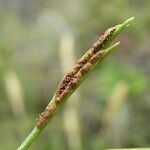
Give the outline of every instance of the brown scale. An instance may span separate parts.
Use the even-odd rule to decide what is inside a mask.
[[[75,76],[71,77],[67,78],[66,76],[66,80],[64,80],[60,86],[61,87],[57,89],[56,93],[56,97],[64,97],[64,96],[66,93],[68,91],[76,85],[78,81],[78,78]]]
[[[86,73],[92,65],[90,62],[87,62],[80,70],[78,74],[81,74],[82,77],[85,73],[86,75]]]
[[[57,96],[55,100],[55,101],[58,106],[61,102],[63,97],[64,99],[65,95],[66,97],[71,88],[70,84],[68,87],[67,85],[67,88],[63,91],[61,95]]]
[[[90,49],[84,56],[89,62],[90,59],[93,55],[92,49]]]
[[[76,64],[79,65],[81,65],[81,67],[88,62],[89,58],[84,56],[79,60],[78,60]]]
[[[93,54],[91,50],[90,50],[83,56],[82,57],[82,58],[77,61],[75,65],[74,70],[76,70],[75,73],[76,71],[76,75],[80,69],[89,61]],[[74,75],[75,75],[75,74],[74,73]]]
[[[56,97],[59,97],[68,86],[70,85],[71,81],[73,81],[74,80],[72,76],[69,75],[71,74],[68,74],[63,78],[58,86],[57,90],[56,91]]]
[[[41,127],[45,126],[45,125],[50,117],[53,113],[56,108],[57,107],[56,102],[52,102],[54,103],[52,105],[47,107],[44,111],[45,112],[42,112],[36,120],[36,124],[37,128],[41,128]]]
[[[94,46],[93,44],[92,49],[93,53],[99,52],[98,51],[102,48],[103,48],[105,44],[106,44],[110,37],[115,31],[115,28],[112,27],[107,30],[106,31],[99,39],[95,44],[94,42]]]
[[[96,53],[89,61],[91,64],[95,63],[98,59],[99,61],[99,58],[103,55],[103,51],[100,51]]]
[[[58,105],[59,105],[62,99],[67,96],[67,95],[76,84],[78,83],[79,79],[75,76],[72,78],[71,78],[70,82],[69,82],[67,87],[66,87],[60,95],[56,95],[56,99],[55,100],[57,104]]]

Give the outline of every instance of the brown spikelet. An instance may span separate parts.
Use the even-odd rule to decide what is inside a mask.
[[[92,65],[90,62],[87,62],[81,69],[79,73],[83,76],[89,69]]]
[[[83,57],[76,62],[75,66],[68,74],[63,77],[56,91],[56,97],[57,97],[61,96],[62,99],[62,96],[62,95],[65,96],[67,94],[65,90],[65,89],[71,89],[75,83],[76,85],[80,79],[89,69],[92,65],[92,63],[95,63],[99,58],[102,54],[100,51],[100,50],[107,42],[113,33],[114,33],[115,29],[112,27],[106,31],[92,47]],[[64,94],[61,93],[66,93]],[[68,91],[70,90],[66,90]]]
[[[115,29],[112,27],[107,30],[91,48],[85,55],[78,60],[72,70],[65,75],[61,80],[56,90],[54,103],[53,101],[51,105],[44,110],[43,114],[42,112],[37,119],[36,126],[39,128],[43,127],[48,121],[48,120],[54,112],[56,110],[57,106],[61,104],[61,103],[71,90],[78,84],[81,79],[89,70],[96,61],[101,57],[103,53],[102,49],[103,47],[107,42],[113,33],[114,33]]]

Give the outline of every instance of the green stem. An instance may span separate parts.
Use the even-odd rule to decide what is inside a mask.
[[[33,142],[38,136],[42,130],[37,128],[38,127],[35,127],[24,141],[17,150],[27,150]]]
[[[38,136],[46,126],[48,123],[53,117],[60,108],[65,102],[72,94],[80,85],[88,76],[92,71],[95,66],[105,57],[110,53],[117,47],[118,47],[119,43],[119,42],[110,47],[104,50],[105,51],[104,53],[96,63],[92,65],[92,66],[87,73],[87,74],[84,75],[81,79],[77,86],[71,90],[67,96],[63,99],[63,103],[59,106],[57,108],[54,112],[49,119],[47,123],[44,127],[40,128],[35,127],[25,140],[23,142],[17,150],[27,150],[33,142]],[[122,24],[115,27],[116,29],[116,30],[113,35],[109,42],[105,47],[106,48],[119,33],[125,29],[134,18],[131,18],[129,19]],[[55,93],[52,99],[48,105],[50,106],[53,102],[55,99]]]

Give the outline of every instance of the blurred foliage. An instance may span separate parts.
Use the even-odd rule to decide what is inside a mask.
[[[100,73],[100,89],[105,96],[105,97],[109,97],[111,94],[114,87],[115,86],[117,85],[119,81],[123,81],[127,83],[129,87],[130,95],[133,96],[137,96],[139,94],[143,93],[146,87],[146,83],[145,76],[135,68],[132,68],[132,66],[121,64],[110,62],[105,64],[101,72]],[[102,77],[104,78],[101,78]]]
[[[60,37],[66,32],[71,32],[75,39],[75,48],[76,58],[80,57],[90,46],[99,34],[109,27],[117,24],[132,16],[135,16],[135,21],[128,30],[121,34],[117,40],[121,41],[121,45],[118,51],[104,61],[102,65],[98,67],[89,78],[81,87],[81,107],[80,112],[82,141],[84,149],[88,150],[95,148],[95,140],[100,144],[104,137],[98,138],[98,134],[103,129],[101,125],[106,102],[109,102],[113,89],[119,81],[125,81],[129,87],[129,93],[126,100],[121,107],[121,110],[115,119],[116,123],[112,123],[114,128],[122,130],[121,135],[121,139],[116,138],[119,135],[110,133],[108,139],[115,138],[110,143],[106,141],[107,148],[128,147],[148,147],[150,142],[150,128],[149,124],[150,106],[150,95],[149,91],[150,79],[150,66],[149,59],[150,53],[149,49],[150,17],[150,0],[111,0],[107,1],[101,0],[70,0],[60,1],[48,0],[16,0],[12,1],[6,0],[1,0],[0,3],[0,90],[0,113],[1,121],[0,125],[1,131],[1,137],[0,139],[1,149],[15,149],[32,129],[36,119],[37,114],[42,111],[55,91],[56,86],[61,76],[61,67],[58,52]],[[62,124],[62,116],[60,112],[30,149],[51,149],[55,150],[62,149],[68,149],[68,147]],[[5,83],[5,75],[12,70],[15,72],[19,79],[19,82],[23,90],[23,101],[26,109],[26,113],[19,116],[15,116],[12,111],[12,107],[10,104]],[[124,121],[124,126],[120,125],[120,118]]]

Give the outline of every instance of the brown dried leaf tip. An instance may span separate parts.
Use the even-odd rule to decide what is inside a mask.
[[[88,72],[91,67],[103,54],[102,48],[106,45],[112,34],[114,33],[115,29],[116,28],[111,27],[100,37],[96,43],[94,43],[90,50],[85,53],[85,55],[78,60],[72,70],[65,75],[61,80],[57,88],[55,96],[55,100],[51,103],[51,105],[46,108],[43,113],[41,113],[37,119],[37,121],[36,126],[39,128],[45,126],[45,125],[48,121],[48,120],[52,115],[56,109],[58,105],[62,102],[72,89],[77,85],[84,75]]]

